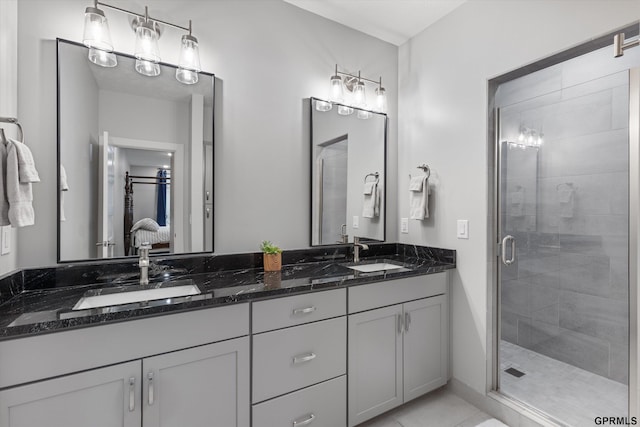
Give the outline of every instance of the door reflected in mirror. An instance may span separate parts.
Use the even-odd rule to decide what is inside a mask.
[[[311,157],[312,179],[311,246],[328,245],[353,242],[353,237],[381,241],[385,241],[386,123],[387,118],[385,114],[354,109],[311,98]],[[344,114],[350,110],[352,114]]]
[[[58,164],[60,172],[58,262],[130,256],[135,256],[143,242],[152,245],[151,254],[212,252],[213,238],[213,117],[214,75],[200,72],[199,82],[190,86],[175,80],[175,65],[160,64],[161,74],[156,77],[142,76],[135,71],[135,58],[117,53],[118,65],[114,68],[103,68],[87,60],[87,48],[82,45],[58,39]]]

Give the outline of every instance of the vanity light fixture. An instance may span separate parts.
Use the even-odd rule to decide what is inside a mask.
[[[192,35],[192,24],[189,20],[189,28],[150,17],[146,5],[144,15],[94,0],[94,6],[85,8],[85,22],[83,38],[83,44],[89,48],[89,60],[95,64],[105,67],[113,67],[117,65],[117,60],[113,50],[109,29],[108,22],[104,13],[98,6],[102,6],[134,16],[131,25],[136,34],[134,55],[136,59],[135,68],[138,73],[148,76],[156,76],[160,74],[160,56],[158,44],[158,40],[162,32],[161,25],[165,25],[189,32],[182,36],[180,54],[175,78],[183,84],[193,84],[198,82],[198,74],[201,70],[198,44],[198,40]]]
[[[387,109],[387,101],[386,92],[382,85],[382,78],[376,81],[362,77],[359,70],[357,76],[349,73],[339,71],[337,63],[335,67],[335,72],[330,79],[329,97],[329,101],[316,102],[316,109],[319,111],[327,111],[332,108],[331,103],[343,104],[338,106],[338,114],[345,115],[351,114],[358,108],[358,118],[366,119],[371,116],[371,112],[367,111],[366,92],[366,83],[372,83],[378,86],[375,91],[376,95],[375,111],[385,113]]]
[[[521,125],[519,129],[518,142],[513,144],[520,146],[521,148],[530,147],[541,147],[544,142],[544,135],[542,132],[542,130],[538,131],[535,129],[529,128]]]

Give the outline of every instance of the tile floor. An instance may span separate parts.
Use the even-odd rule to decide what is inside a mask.
[[[501,374],[500,378],[501,392],[508,396],[515,398],[554,417],[570,426],[583,427],[595,425],[595,416],[627,416],[628,386],[540,354],[503,340],[500,347],[501,357]],[[515,368],[525,373],[523,377],[517,378],[503,371],[511,367]]]
[[[358,426],[360,427],[474,427],[487,420],[491,417],[459,397],[445,387],[428,394],[392,411],[388,412]]]

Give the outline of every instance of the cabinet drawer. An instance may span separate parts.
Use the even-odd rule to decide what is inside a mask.
[[[350,287],[349,290],[348,313],[353,313],[406,302],[409,301],[438,295],[446,293],[447,289],[447,272],[433,274],[413,277]]]
[[[253,406],[253,427],[296,426],[309,425],[315,427],[346,427],[346,377],[342,376],[257,405]],[[307,420],[313,420],[305,424],[303,422]]]
[[[311,293],[253,303],[252,308],[252,333],[258,333],[335,317],[346,314],[346,288],[328,291]]]
[[[253,336],[253,404],[342,375],[346,373],[346,316],[337,318],[261,334]]]

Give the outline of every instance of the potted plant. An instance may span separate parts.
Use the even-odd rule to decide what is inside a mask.
[[[260,247],[263,254],[263,264],[265,272],[270,271],[281,271],[282,262],[281,258],[282,250],[277,246],[266,240],[261,243]]]

